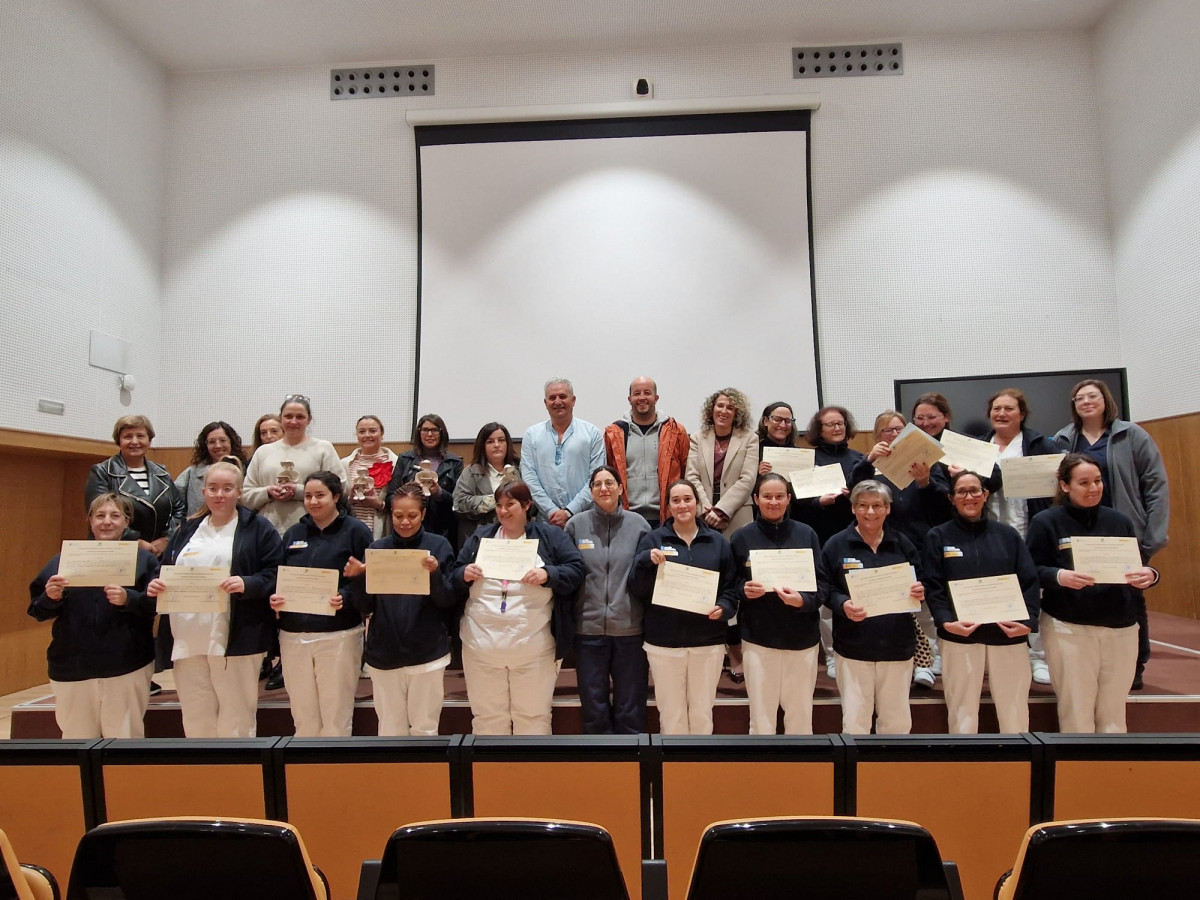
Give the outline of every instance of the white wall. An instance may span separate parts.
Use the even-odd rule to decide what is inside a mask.
[[[787,44],[574,56],[437,60],[437,97],[329,102],[326,68],[187,75],[171,78],[165,240],[164,331],[177,348],[194,338],[215,349],[216,366],[198,352],[173,354],[163,361],[169,394],[190,397],[188,410],[169,417],[172,443],[188,441],[201,423],[220,412],[241,429],[294,389],[312,395],[318,435],[348,441],[355,418],[368,410],[382,415],[398,438],[411,412],[411,334],[416,284],[416,191],[411,129],[403,122],[406,103],[425,108],[601,101],[627,98],[633,76],[650,75],[660,98],[819,92],[823,102],[813,121],[813,193],[818,311],[826,399],[847,404],[865,422],[892,401],[892,379],[1109,366],[1121,363],[1090,42],[1082,33],[906,40],[904,77],[793,81]],[[578,414],[602,422],[620,414],[629,376],[669,366],[669,359],[621,360],[616,341],[611,398],[581,398]],[[780,396],[787,397],[787,340],[765,332],[761,347],[728,349],[711,385],[737,384],[739,353],[772,353],[780,357]],[[494,390],[502,352],[476,363],[486,338],[446,350],[464,355],[462,390]],[[698,347],[720,345],[716,329],[692,327]],[[569,350],[545,363],[547,373],[571,373]],[[507,423],[517,431],[545,413],[532,395],[527,421]],[[665,396],[662,405],[691,426],[698,411],[676,409]],[[1067,342],[1055,322],[1075,322]],[[1059,416],[1038,418],[1048,430],[1066,415]]]
[[[1196,340],[1200,333],[1200,56],[1200,5],[1193,0],[1122,0],[1110,12],[1096,32],[1096,62],[1101,103],[1103,139],[1115,238],[1115,262],[1123,357],[1130,371],[1132,412],[1140,420],[1200,411],[1200,382],[1196,360]]]
[[[116,30],[78,0],[0,3],[0,188],[0,381],[5,386],[0,406],[0,427],[108,439],[114,419],[130,412],[157,413],[160,381],[159,233],[166,118],[165,75]],[[124,406],[116,374],[88,367],[88,334],[94,328],[133,342],[133,372],[140,384]],[[62,418],[35,412],[38,397],[64,401],[67,411]]]

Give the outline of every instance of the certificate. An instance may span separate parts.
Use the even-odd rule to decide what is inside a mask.
[[[537,566],[537,553],[539,541],[535,539],[510,540],[493,538],[482,538],[475,560],[485,577],[513,581],[520,581],[527,572]]]
[[[1143,564],[1137,539],[1132,537],[1102,537],[1076,536],[1071,538],[1071,548],[1074,570],[1093,576],[1097,584],[1126,584],[1125,573],[1142,568]]]
[[[287,612],[332,616],[337,612],[330,603],[331,598],[338,595],[339,571],[332,569],[286,566],[279,566],[275,593],[286,598],[282,610]]]
[[[719,572],[667,561],[658,566],[652,600],[653,604],[706,616],[716,607],[716,600],[719,583]]]
[[[366,570],[366,591],[372,594],[399,594],[428,595],[430,591],[430,574],[421,563],[430,556],[429,551],[417,549],[367,549],[365,554]]]
[[[779,474],[786,478],[790,478],[791,472],[808,470],[814,467],[815,453],[814,449],[787,447],[771,447],[763,448],[762,461],[770,464],[772,473]]]
[[[70,587],[102,587],[113,584],[126,587],[135,586],[136,580],[138,541],[67,540],[62,542],[59,561],[58,574],[66,578]]]
[[[940,440],[946,455],[941,461],[948,466],[959,466],[965,470],[974,472],[984,478],[989,478],[992,474],[999,452],[998,446],[989,442],[975,439],[946,429],[941,436]]]
[[[1058,485],[1057,470],[1065,453],[1003,458],[1000,462],[1004,496],[1008,499],[1054,497]]]
[[[166,589],[157,598],[157,612],[161,614],[170,613],[221,613],[228,610],[228,594],[218,586],[230,575],[229,567],[219,567],[180,565],[166,565],[161,568],[158,577],[166,585]]]
[[[797,499],[815,497],[833,493],[840,493],[846,486],[845,476],[840,464],[835,463],[830,465],[816,466],[810,469],[801,471],[793,471],[790,476],[793,486],[794,493]]]
[[[909,471],[910,467],[915,463],[930,465],[946,456],[940,443],[910,422],[890,444],[890,454],[878,458],[875,462],[876,469],[885,476],[899,489],[904,489],[914,480]]]
[[[773,591],[782,586],[797,591],[817,591],[817,586],[814,556],[810,548],[795,548],[793,549],[753,549],[749,551],[749,558],[753,580],[760,582],[767,591]]]
[[[1021,622],[1030,618],[1016,574],[947,581],[958,621],[985,624],[1001,622]]]
[[[875,568],[853,569],[844,571],[848,591],[853,602],[866,610],[867,617],[899,613],[914,613],[920,609],[921,602],[911,596],[911,588],[917,581],[913,567],[905,563]]]

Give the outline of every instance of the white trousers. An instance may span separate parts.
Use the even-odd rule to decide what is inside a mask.
[[[942,642],[943,682],[951,734],[978,734],[978,719],[983,680],[986,671],[991,696],[996,709],[1000,733],[1022,733],[1028,731],[1029,723],[1028,699],[1032,676],[1027,643],[999,646],[978,643],[966,644],[947,640]]]
[[[385,669],[370,667],[375,707],[378,719],[378,735],[383,736],[437,736],[444,699],[444,672],[451,659],[447,654],[436,668],[423,665]]]
[[[1135,673],[1138,649],[1138,626],[1114,628],[1067,623],[1042,613],[1040,619],[1040,630],[1043,635],[1047,662],[1056,694],[1060,733],[1126,733],[1126,703],[1130,685]]]
[[[900,661],[865,661],[838,656],[836,679],[842,703],[843,733],[854,734],[867,734],[871,733],[872,713],[876,715],[876,734],[908,734],[911,730],[911,716],[909,696],[913,665],[912,659]]]
[[[175,660],[173,666],[176,688],[180,702],[185,735],[190,738],[235,737],[256,737],[258,689],[258,676],[265,653],[258,653],[244,656],[196,656]]]
[[[655,700],[659,715],[659,730],[661,734],[684,734],[711,735],[713,730],[712,712],[724,657],[724,647],[720,645],[681,648],[663,647],[646,643],[644,647],[647,654],[654,686]]]
[[[463,669],[469,701],[473,715],[472,730],[474,734],[491,735],[523,734],[548,735],[552,733],[552,702],[558,671],[553,648],[533,659],[508,661],[478,651],[463,643]]]
[[[743,640],[743,656],[745,681],[749,702],[749,734],[754,735],[771,735],[777,733],[777,717],[780,706],[784,711],[784,734],[812,735],[812,713],[814,689],[817,677],[818,644],[803,650],[785,650],[765,647]]]
[[[352,730],[355,695],[361,673],[363,629],[358,627],[330,633],[298,633],[281,631],[279,635],[281,659],[285,684],[290,701],[296,737],[330,737],[351,736]]]
[[[144,716],[148,705],[153,662],[142,668],[123,675],[72,682],[49,681],[55,696],[55,719],[65,739],[111,738],[144,738]]]

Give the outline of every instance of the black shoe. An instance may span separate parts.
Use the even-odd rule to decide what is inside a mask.
[[[273,666],[270,656],[266,656],[263,661],[258,678],[261,681],[267,679],[271,674]]]
[[[275,663],[275,666],[271,669],[265,685],[265,690],[272,691],[281,689],[285,686],[281,663]]]
[[[742,685],[745,681],[745,674],[741,672],[737,672],[729,671],[729,679],[735,684]]]
[[[1136,672],[1131,687],[1131,691],[1141,691],[1144,687],[1143,676],[1143,672]]]
[[[149,695],[152,696],[156,696],[162,693],[163,689],[157,682],[151,681]]]

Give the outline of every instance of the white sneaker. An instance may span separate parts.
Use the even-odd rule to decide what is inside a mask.
[[[827,661],[826,668],[827,674],[830,679],[836,680],[836,664],[835,659],[832,658]]]
[[[935,677],[932,668],[916,667],[913,672],[912,683],[917,686],[929,689],[933,687],[935,682]]]
[[[1038,684],[1045,685],[1049,685],[1052,683],[1050,674],[1047,663],[1043,660],[1035,660],[1031,660],[1032,674],[1033,681]]]
[[[930,670],[935,676],[942,676],[942,660],[939,654],[938,656],[935,656]]]

